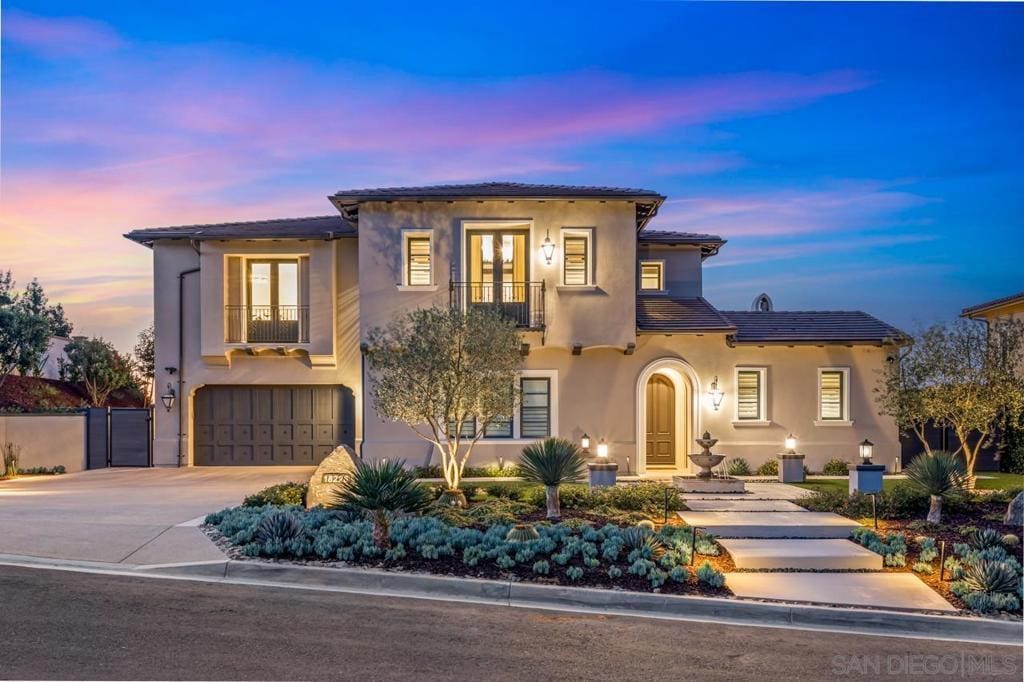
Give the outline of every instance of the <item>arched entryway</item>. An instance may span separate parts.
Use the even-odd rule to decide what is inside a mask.
[[[690,471],[690,463],[686,455],[693,450],[690,445],[699,427],[699,406],[696,399],[700,394],[699,381],[691,366],[678,358],[662,358],[647,365],[637,379],[637,472],[642,473],[649,471],[681,472]]]

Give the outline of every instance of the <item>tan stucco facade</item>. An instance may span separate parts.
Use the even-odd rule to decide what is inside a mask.
[[[893,421],[877,414],[871,397],[878,375],[892,349],[878,345],[730,346],[724,333],[638,334],[636,322],[637,263],[645,259],[665,261],[666,296],[703,296],[700,246],[661,247],[638,245],[635,203],[623,200],[367,202],[359,206],[358,239],[229,241],[156,240],[154,247],[157,395],[164,393],[169,382],[179,395],[174,410],[156,409],[154,461],[157,465],[189,465],[194,457],[190,434],[194,391],[206,385],[343,385],[355,393],[357,425],[363,422],[364,395],[359,344],[369,331],[414,308],[449,304],[449,282],[467,278],[464,245],[472,229],[528,229],[528,280],[544,283],[545,330],[523,332],[530,349],[523,371],[552,378],[552,434],[576,440],[585,433],[608,442],[610,456],[631,472],[645,472],[646,382],[657,373],[669,379],[675,390],[675,471],[689,471],[686,455],[699,449],[692,441],[706,429],[720,440],[715,450],[757,466],[780,451],[786,434],[796,435],[812,471],[834,457],[856,461],[858,443],[868,437],[875,445],[875,462],[897,467],[900,441]],[[227,259],[277,256],[305,258],[304,297],[310,308],[310,342],[264,346],[226,343],[224,306],[230,298]],[[436,460],[436,454],[406,426],[382,421],[366,402],[365,429],[357,427],[356,441],[365,459],[400,458],[417,465]],[[766,415],[757,425],[735,424],[735,371],[738,366],[765,368]],[[839,426],[817,422],[819,368],[848,369],[848,420]],[[562,274],[562,235],[565,228],[589,235],[593,268],[587,286],[565,287]],[[405,230],[431,237],[431,285],[413,287],[404,282],[403,245]],[[488,439],[477,444],[472,464],[515,461],[526,440]],[[184,360],[178,368],[178,273],[197,267],[201,270],[184,278]],[[725,396],[717,411],[707,399],[708,389],[715,377]],[[556,244],[555,258],[547,264],[540,248],[547,236]]]

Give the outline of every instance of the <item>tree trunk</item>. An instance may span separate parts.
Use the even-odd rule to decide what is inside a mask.
[[[546,495],[547,519],[556,521],[560,519],[560,505],[559,490],[558,486],[546,486]]]
[[[374,514],[373,521],[373,540],[375,545],[381,549],[387,549],[390,547],[389,526],[387,512],[379,511]]]
[[[941,523],[942,503],[942,497],[938,495],[930,495],[930,508],[926,520],[930,523],[937,524]]]

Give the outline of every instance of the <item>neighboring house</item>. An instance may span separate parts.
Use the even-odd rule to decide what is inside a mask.
[[[501,304],[523,330],[522,408],[494,426],[474,451],[474,464],[514,461],[524,444],[549,435],[607,441],[611,457],[632,471],[690,471],[687,454],[699,450],[693,442],[705,429],[720,440],[715,450],[757,466],[780,451],[786,434],[795,434],[812,470],[832,458],[857,459],[857,445],[866,438],[875,443],[875,461],[895,467],[901,449],[894,421],[878,414],[872,396],[878,372],[906,337],[898,330],[862,312],[782,312],[763,294],[748,311],[718,311],[703,297],[702,264],[726,243],[720,236],[645,230],[665,198],[648,190],[507,183],[341,191],[329,197],[339,214],[321,217],[133,230],[127,237],[154,249],[157,394],[176,393],[173,409],[156,408],[154,460],[157,465],[307,464],[319,461],[338,443],[355,444],[365,459],[400,458],[419,465],[431,459],[430,448],[404,425],[384,422],[365,401],[360,342],[370,329],[418,306]],[[555,245],[550,263],[543,247],[549,239]]]
[[[29,373],[29,376],[35,376],[47,379],[56,380],[61,379],[61,364],[67,362],[65,347],[70,343],[71,339],[60,336],[51,336],[48,341],[46,351],[41,355],[34,371]]]
[[[962,309],[961,316],[972,319],[984,321],[989,324],[998,319],[1009,318],[1013,319],[1024,320],[1024,292],[1015,294]]]

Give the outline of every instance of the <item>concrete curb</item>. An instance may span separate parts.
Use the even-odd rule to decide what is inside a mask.
[[[737,625],[822,630],[897,637],[940,639],[985,643],[1019,645],[1024,631],[1024,623],[944,615],[687,596],[467,578],[355,568],[334,568],[232,560],[198,565],[173,565],[140,567],[133,572],[185,577],[214,576],[217,568],[223,566],[223,581],[368,593],[405,597],[476,602],[522,608],[534,608],[658,618],[719,622]]]

